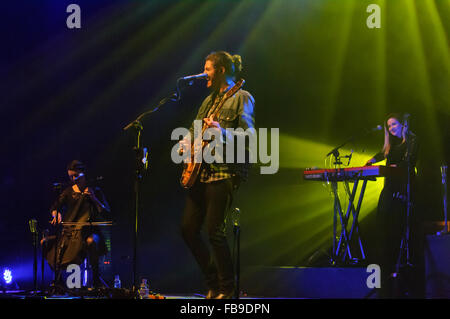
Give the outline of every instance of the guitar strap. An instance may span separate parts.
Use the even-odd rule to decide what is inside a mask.
[[[212,97],[212,104],[210,108],[207,113],[206,117],[208,117],[208,118],[213,114],[215,114],[217,109],[222,102],[225,96],[225,94],[228,90],[222,94],[218,93],[214,93]],[[211,171],[210,165],[204,165],[202,162],[202,169],[206,169],[208,172],[209,175]]]

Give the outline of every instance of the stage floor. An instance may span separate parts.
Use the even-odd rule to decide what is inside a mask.
[[[101,294],[99,295],[94,295],[94,292],[88,292],[84,294],[81,292],[77,292],[73,294],[56,294],[52,295],[39,292],[38,290],[37,293],[20,290],[16,290],[14,291],[0,291],[0,299],[38,299],[49,300],[80,299],[78,300],[87,299],[95,299],[133,299],[128,296],[112,296],[111,294],[107,296]],[[158,299],[176,300],[181,300],[185,299],[194,300],[205,300],[205,296],[201,294],[192,293],[194,294],[183,293],[175,294],[171,293],[167,294],[159,293],[158,295],[163,297]],[[238,299],[244,300],[267,299],[308,299],[306,298],[299,298],[281,297],[247,296],[242,296]],[[147,300],[159,300],[156,298],[150,298]]]

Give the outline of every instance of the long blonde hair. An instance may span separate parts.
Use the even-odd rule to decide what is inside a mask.
[[[386,158],[391,148],[391,142],[390,137],[391,135],[387,127],[387,123],[389,119],[396,119],[402,126],[402,142],[403,144],[406,140],[404,121],[402,120],[403,116],[397,113],[392,113],[387,116],[385,121],[384,122],[384,126],[385,136],[384,145],[382,150],[384,154],[385,159]]]

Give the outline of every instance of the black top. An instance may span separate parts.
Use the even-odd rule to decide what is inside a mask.
[[[68,187],[58,197],[51,207],[51,211],[56,210],[60,212],[63,208],[62,217],[63,222],[78,222],[99,221],[106,220],[104,215],[110,211],[109,206],[101,189],[98,187],[93,188],[95,196],[103,204],[105,208],[100,211],[88,195],[77,192],[74,191],[72,187]]]
[[[418,147],[417,138],[415,134],[411,133],[404,143],[401,138],[390,136],[391,140],[391,147],[389,152],[386,157],[386,166],[395,165],[400,168],[406,169],[408,166],[408,159],[411,165],[410,168],[410,174],[413,178],[415,174],[415,167],[417,159]],[[394,191],[400,191],[407,182],[406,174],[402,175],[394,176],[385,176],[385,187],[391,188]],[[374,156],[375,161],[378,162],[385,159],[383,150],[381,151]]]

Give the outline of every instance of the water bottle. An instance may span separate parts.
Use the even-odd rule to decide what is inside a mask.
[[[149,299],[149,288],[147,283],[147,279],[142,279],[142,282],[141,282],[139,291],[140,299]]]
[[[121,282],[119,276],[120,275],[115,275],[114,284],[114,288],[121,288]]]

